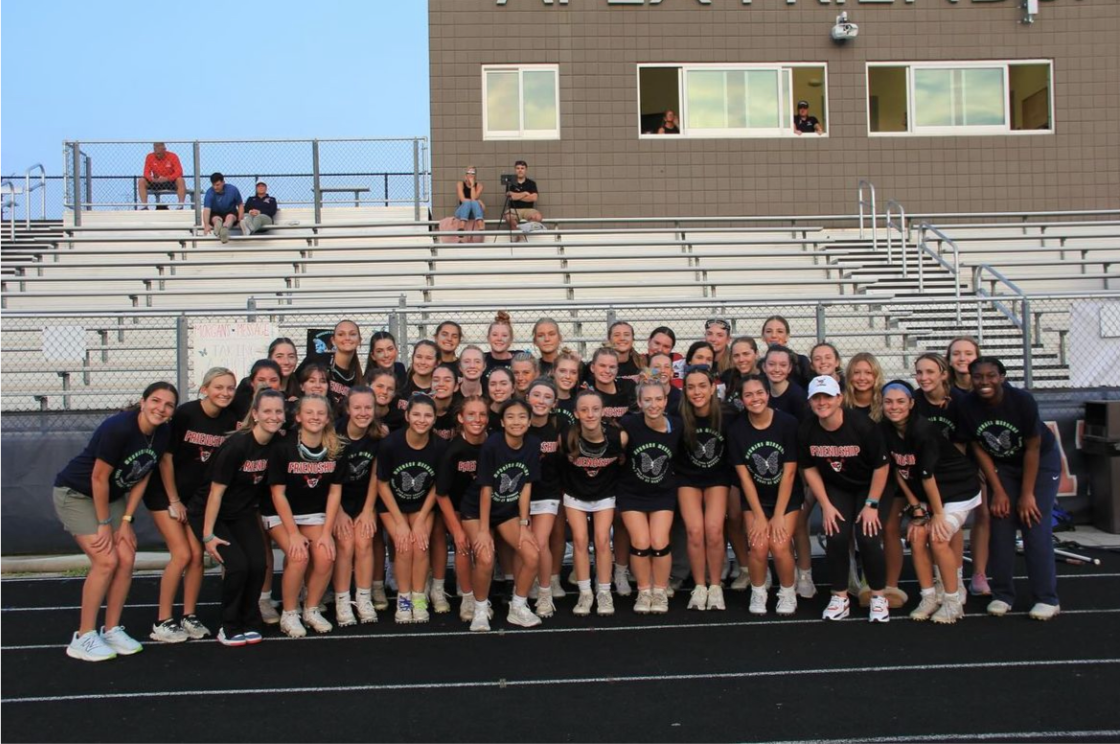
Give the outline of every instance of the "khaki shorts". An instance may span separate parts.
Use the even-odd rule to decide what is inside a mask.
[[[53,498],[56,514],[67,531],[74,536],[95,535],[99,526],[92,498],[67,487],[53,487]],[[114,531],[120,527],[127,505],[127,499],[124,498],[109,502],[111,525]]]
[[[524,222],[529,221],[530,216],[536,211],[535,208],[517,208],[511,207],[507,213],[515,213],[519,222]]]

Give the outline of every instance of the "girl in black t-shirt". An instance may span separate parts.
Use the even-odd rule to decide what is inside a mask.
[[[841,357],[839,352],[833,344],[826,342],[821,342],[812,347],[810,355],[811,370],[815,376],[829,376],[834,378],[844,390],[845,381],[840,369],[841,365]]]
[[[679,415],[680,407],[683,396],[680,389],[673,385],[673,359],[668,353],[657,352],[650,355],[648,359],[648,366],[653,378],[661,384],[666,393],[667,399],[666,412],[670,415]]]
[[[400,430],[406,425],[403,410],[397,407],[396,386],[396,377],[391,370],[383,369],[375,369],[369,376],[369,386],[373,392],[374,400],[374,413],[376,421],[390,433]],[[375,530],[372,543],[373,563],[373,577],[372,594],[375,611],[382,611],[388,609],[388,599],[385,587],[386,565],[386,549],[384,524],[381,529]]]
[[[291,399],[287,407],[287,415],[284,430],[291,431],[296,427],[295,414],[299,404],[299,399],[306,395],[317,395],[328,397],[330,386],[330,371],[327,365],[321,362],[311,361],[301,366],[295,375],[297,395]]]
[[[793,378],[797,356],[785,346],[770,346],[763,360],[762,368],[768,383],[769,403],[771,407],[789,414],[801,421],[811,418],[805,390]]]
[[[549,617],[554,614],[553,589],[560,586],[559,570],[563,555],[564,521],[558,518],[562,493],[559,475],[559,431],[553,411],[556,399],[556,387],[547,377],[532,381],[527,391],[526,398],[532,413],[530,432],[540,443],[540,480],[533,486],[530,507],[533,534],[539,549],[538,595],[535,610],[540,617]],[[556,535],[559,535],[559,552],[553,552]],[[553,556],[559,556],[560,560],[554,563]]]
[[[248,375],[239,384],[231,408],[237,421],[243,421],[250,410],[256,391],[266,388],[284,392],[282,381],[281,368],[278,363],[270,359],[258,359],[252,366]]]
[[[402,408],[407,407],[407,400],[414,393],[420,393],[431,394],[431,376],[438,363],[439,349],[435,343],[425,339],[417,342],[414,347],[411,358],[411,364],[406,375],[406,381],[403,389],[399,391],[400,399],[399,404]]]
[[[485,356],[480,347],[472,344],[464,348],[459,359],[460,385],[459,391],[464,397],[483,396],[485,392],[483,377],[485,370]]]
[[[489,413],[488,432],[493,433],[501,430],[500,411],[503,404],[513,397],[515,388],[513,373],[508,367],[497,367],[492,370],[487,382],[487,391],[486,396],[489,402]]]
[[[150,637],[158,642],[173,643],[209,636],[211,632],[196,617],[195,612],[203,578],[202,547],[187,524],[187,508],[203,483],[207,462],[227,436],[238,427],[230,407],[236,391],[236,378],[231,370],[216,366],[206,372],[199,390],[203,397],[180,405],[171,421],[171,434],[169,444],[150,480],[143,500],[167,545],[171,558],[161,577],[157,624],[153,625]],[[181,579],[183,583],[183,619],[177,623],[173,617],[174,601]]]
[[[582,363],[579,355],[567,348],[563,348],[558,355],[551,376],[556,385],[557,392],[556,412],[559,424],[563,430],[576,423],[574,408],[575,400],[580,380],[580,374]]]
[[[616,374],[617,379],[627,380],[630,385],[636,385],[641,369],[641,361],[638,354],[634,349],[634,330],[632,325],[625,321],[616,321],[609,327],[607,344],[616,351],[618,364]]]
[[[432,435],[445,442],[451,442],[458,428],[457,411],[459,406],[457,366],[449,363],[440,363],[432,372],[431,395],[436,407],[436,419],[432,429]],[[429,598],[433,611],[438,614],[448,613],[452,610],[445,591],[447,564],[445,560],[436,560],[431,565],[432,581],[429,594]],[[430,553],[435,556],[446,556],[448,552],[448,532],[440,509],[433,509],[433,523]]]
[[[795,566],[791,545],[803,499],[803,488],[797,476],[797,434],[799,423],[790,415],[769,407],[769,394],[761,377],[756,375],[744,378],[739,391],[747,414],[734,420],[728,429],[728,459],[735,469],[746,506],[744,511],[750,553],[747,564],[752,589],[749,609],[752,614],[765,615],[767,600],[765,580],[767,558],[772,554],[779,582],[777,609],[778,615],[791,615],[796,611]]]
[[[459,323],[449,320],[445,320],[438,325],[434,334],[434,339],[439,350],[439,363],[457,364],[458,360],[457,352],[462,338],[462,328]]]
[[[487,598],[495,560],[495,541],[493,533],[515,550],[520,560],[516,573],[512,600],[507,618],[509,623],[523,627],[533,627],[541,624],[541,619],[528,608],[527,599],[539,566],[539,550],[531,528],[530,511],[531,491],[540,474],[540,444],[536,438],[528,434],[532,415],[529,405],[524,400],[513,398],[503,404],[500,413],[503,430],[490,435],[479,452],[477,478],[465,494],[462,504],[463,527],[471,541],[475,563],[472,579],[475,595],[475,608],[471,625],[471,631],[490,631],[490,604]]]
[[[358,352],[361,340],[361,334],[357,324],[349,320],[341,320],[336,324],[332,336],[334,351],[327,360],[329,374],[329,388],[327,396],[332,406],[332,413],[338,414],[343,411],[347,393],[352,386],[360,383],[362,379],[362,367]]]
[[[715,356],[713,367],[713,376],[718,376],[733,368],[730,351],[731,333],[731,324],[726,320],[718,318],[713,318],[706,321],[704,325],[705,333],[705,340],[712,345]]]
[[[540,377],[540,369],[538,360],[528,352],[518,352],[512,359],[510,369],[514,378],[515,396],[524,398],[532,381]]]
[[[764,322],[761,332],[762,339],[769,349],[776,346],[789,347],[790,328],[788,320],[781,316],[775,315],[767,318]],[[794,353],[791,359],[792,364],[789,376],[791,380],[804,390],[811,378],[813,377],[810,360],[805,355]]]
[[[267,358],[276,362],[280,369],[281,377],[281,391],[290,396],[295,395],[295,381],[294,374],[298,368],[298,353],[296,345],[290,338],[280,337],[273,340],[268,347]]]
[[[239,646],[261,642],[262,623],[258,594],[266,570],[265,555],[267,549],[260,529],[259,504],[268,492],[268,463],[273,441],[285,422],[285,398],[279,391],[262,390],[257,395],[250,412],[250,423],[228,439],[209,460],[207,471],[209,486],[203,486],[190,505],[190,523],[194,534],[211,557],[223,566],[221,598],[221,626],[217,638],[226,646]]]
[[[889,471],[881,432],[870,420],[844,410],[838,384],[830,377],[815,377],[809,387],[810,403],[814,417],[800,426],[798,439],[799,468],[822,509],[822,520],[827,538],[826,561],[831,580],[832,596],[823,616],[825,620],[841,620],[849,615],[848,579],[849,569],[849,546],[854,531],[871,593],[869,618],[874,622],[889,622],[889,608],[884,594],[885,574],[879,510]]]
[[[533,324],[532,335],[533,343],[539,353],[539,366],[541,376],[550,374],[556,362],[563,339],[559,324],[550,317],[541,317]]]
[[[395,337],[387,331],[378,331],[371,335],[369,351],[363,376],[366,385],[372,385],[374,373],[380,370],[388,372],[393,375],[398,389],[403,388],[406,381],[406,368],[398,359],[398,349]]]
[[[742,381],[750,375],[760,375],[758,345],[754,338],[747,336],[741,336],[734,339],[729,346],[731,367],[720,373],[720,379],[723,385],[723,399],[736,414],[743,412],[743,404],[739,394]]]
[[[291,637],[306,636],[305,623],[318,633],[327,633],[334,628],[319,612],[318,605],[331,578],[336,554],[333,530],[339,512],[345,467],[340,460],[343,448],[332,424],[329,401],[321,395],[307,395],[300,399],[296,415],[298,429],[272,449],[270,456],[268,480],[271,492],[271,504],[265,503],[265,521],[270,534],[287,556],[282,581],[283,612],[280,621],[280,630]],[[306,575],[306,597],[301,621],[299,610],[299,596]]]
[[[510,366],[514,353],[511,349],[513,338],[512,324],[510,315],[505,311],[498,311],[487,332],[487,340],[490,350],[484,356],[485,363],[484,382],[495,368]]]

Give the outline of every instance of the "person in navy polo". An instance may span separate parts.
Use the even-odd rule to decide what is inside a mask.
[[[268,186],[264,181],[256,183],[256,194],[247,200],[244,207],[246,215],[240,222],[242,231],[246,236],[263,230],[274,223],[278,207],[276,199],[268,194]]]
[[[211,185],[204,197],[202,221],[205,235],[211,232],[225,244],[229,239],[229,229],[240,222],[244,216],[245,207],[239,190],[234,186],[225,184],[224,177],[219,171],[210,176]]]

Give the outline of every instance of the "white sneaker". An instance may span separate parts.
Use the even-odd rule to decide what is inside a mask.
[[[356,610],[359,621],[364,624],[378,622],[378,616],[370,594],[359,591],[356,601]]]
[[[752,587],[751,592],[749,607],[750,614],[761,616],[767,614],[767,601],[768,597],[766,588]]]
[[[588,591],[580,591],[576,604],[573,610],[573,614],[579,616],[589,616],[594,602],[594,596],[592,592]]]
[[[559,575],[551,576],[550,586],[551,594],[554,599],[560,599],[565,597],[567,593],[562,587]]]
[[[627,567],[619,566],[615,565],[613,578],[615,586],[615,590],[618,595],[622,597],[627,597],[631,595],[633,591],[628,579],[628,571]]]
[[[1011,609],[1011,605],[1008,603],[998,599],[990,602],[987,607],[987,613],[992,616],[997,617],[1004,617]]]
[[[549,590],[542,590],[537,597],[535,608],[535,614],[539,617],[543,618],[552,617],[555,613],[555,606],[553,602],[551,594]]]
[[[652,590],[651,605],[650,613],[654,614],[666,614],[669,608],[667,593],[665,588],[661,588],[656,587]]]
[[[179,624],[175,622],[173,618],[170,618],[161,623],[154,624],[149,637],[154,641],[171,644],[186,642],[190,637],[186,631]]]
[[[491,630],[490,623],[489,612],[479,612],[472,610],[472,618],[470,628],[471,632],[487,632]]]
[[[930,618],[933,623],[942,624],[953,624],[964,615],[963,610],[958,597],[951,595],[947,595],[938,610]]]
[[[282,612],[279,623],[281,632],[290,637],[295,638],[301,638],[306,636],[306,630],[300,621],[299,612],[295,610]]]
[[[725,601],[722,586],[718,584],[708,587],[706,610],[718,610],[722,611],[726,609]]]
[[[1060,613],[1060,605],[1054,605],[1042,603],[1036,603],[1028,613],[1028,617],[1033,620],[1046,621],[1051,619]]]
[[[944,600],[944,594],[942,594],[942,598],[939,602],[936,592],[932,594],[924,594],[920,595],[920,603],[909,615],[911,620],[922,622],[930,619],[937,611]]]
[[[119,625],[109,629],[101,628],[101,634],[103,642],[119,655],[124,656],[135,654],[143,651],[143,646],[138,642],[127,634],[123,625]]]
[[[730,588],[733,591],[744,591],[750,587],[750,583],[749,572],[745,571],[740,571],[738,577],[731,583]]]
[[[832,594],[828,605],[822,615],[822,619],[829,621],[836,621],[844,619],[848,617],[850,613],[850,601],[847,594]]]
[[[259,600],[259,609],[261,616],[263,622],[268,625],[277,625],[280,621],[280,616],[269,599],[263,598]]]
[[[372,600],[375,610],[380,611],[388,610],[389,604],[384,584],[379,586],[375,585],[372,589]]]
[[[69,657],[85,661],[96,662],[110,660],[116,658],[117,653],[105,643],[98,631],[90,631],[80,636],[75,632],[70,643],[65,651]]]
[[[350,595],[347,591],[346,593],[336,593],[334,601],[336,622],[339,627],[351,626],[357,624],[357,619],[354,614]]]
[[[511,604],[507,617],[507,621],[511,624],[526,628],[538,626],[542,624],[542,620],[530,610],[527,604]]]
[[[706,611],[707,607],[707,600],[708,590],[706,586],[702,585],[696,585],[693,589],[690,595],[690,599],[687,606],[688,610]]]
[[[316,632],[321,634],[330,632],[334,626],[322,616],[321,612],[317,606],[305,608],[302,615],[302,622]],[[353,616],[351,613],[351,621],[353,621]]]
[[[787,588],[779,588],[778,595],[778,599],[776,609],[776,613],[781,616],[789,616],[795,614],[797,607],[797,594],[792,586]]]
[[[465,622],[469,622],[473,619],[475,612],[475,600],[473,592],[463,595],[461,602],[459,616],[461,621]]]
[[[797,569],[796,592],[799,597],[806,599],[811,599],[816,596],[817,590],[813,580],[811,570],[804,570]]]
[[[885,623],[890,621],[890,604],[887,596],[872,596],[870,601],[869,622]]]
[[[596,611],[599,616],[610,616],[614,614],[615,610],[612,596],[609,590],[599,590],[596,595]]]
[[[430,598],[432,608],[436,614],[445,614],[451,612],[451,606],[446,595],[445,588],[442,586],[433,585],[431,591]]]
[[[395,623],[406,624],[413,622],[413,605],[409,596],[398,595],[396,605],[396,610],[394,616]]]
[[[194,614],[184,616],[180,624],[182,628],[192,640],[199,640],[211,635],[211,632]]]
[[[425,623],[430,620],[430,616],[427,597],[421,593],[413,593],[412,598],[412,623]]]
[[[634,607],[634,611],[639,614],[648,614],[651,612],[652,598],[652,594],[651,590],[647,588],[638,590],[637,598]]]

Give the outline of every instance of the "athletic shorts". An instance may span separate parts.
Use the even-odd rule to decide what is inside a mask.
[[[545,514],[557,515],[559,511],[560,499],[543,499],[530,502],[530,516]]]
[[[798,493],[799,489],[795,487],[786,508],[785,514],[800,510],[805,502],[805,498],[803,493]],[[776,503],[767,503],[763,502],[761,505],[767,518],[772,518],[776,507]],[[746,498],[740,493],[740,500],[742,507],[744,513],[749,512],[750,508]]]
[[[294,522],[298,526],[320,526],[325,524],[326,513],[317,513],[313,514],[307,514],[293,515]],[[277,515],[262,516],[266,529],[270,530],[282,525],[281,518]]]
[[[234,217],[233,225],[238,225],[237,215],[237,211],[229,212],[220,212],[212,209],[210,216],[211,222],[215,218],[220,218],[223,222],[228,215]]]
[[[96,535],[99,526],[92,498],[67,487],[53,487],[53,498],[56,514],[67,531],[74,536]],[[120,527],[127,505],[127,498],[122,498],[109,502],[109,508],[112,528],[115,532]]]
[[[168,192],[166,191],[177,192],[177,185],[175,181],[167,181],[155,182],[146,179],[147,183],[147,187],[149,191]]]
[[[570,508],[587,513],[591,513],[608,510],[612,510],[616,508],[616,497],[609,497],[593,501],[584,501],[565,494],[563,498],[563,503],[565,507]]]

